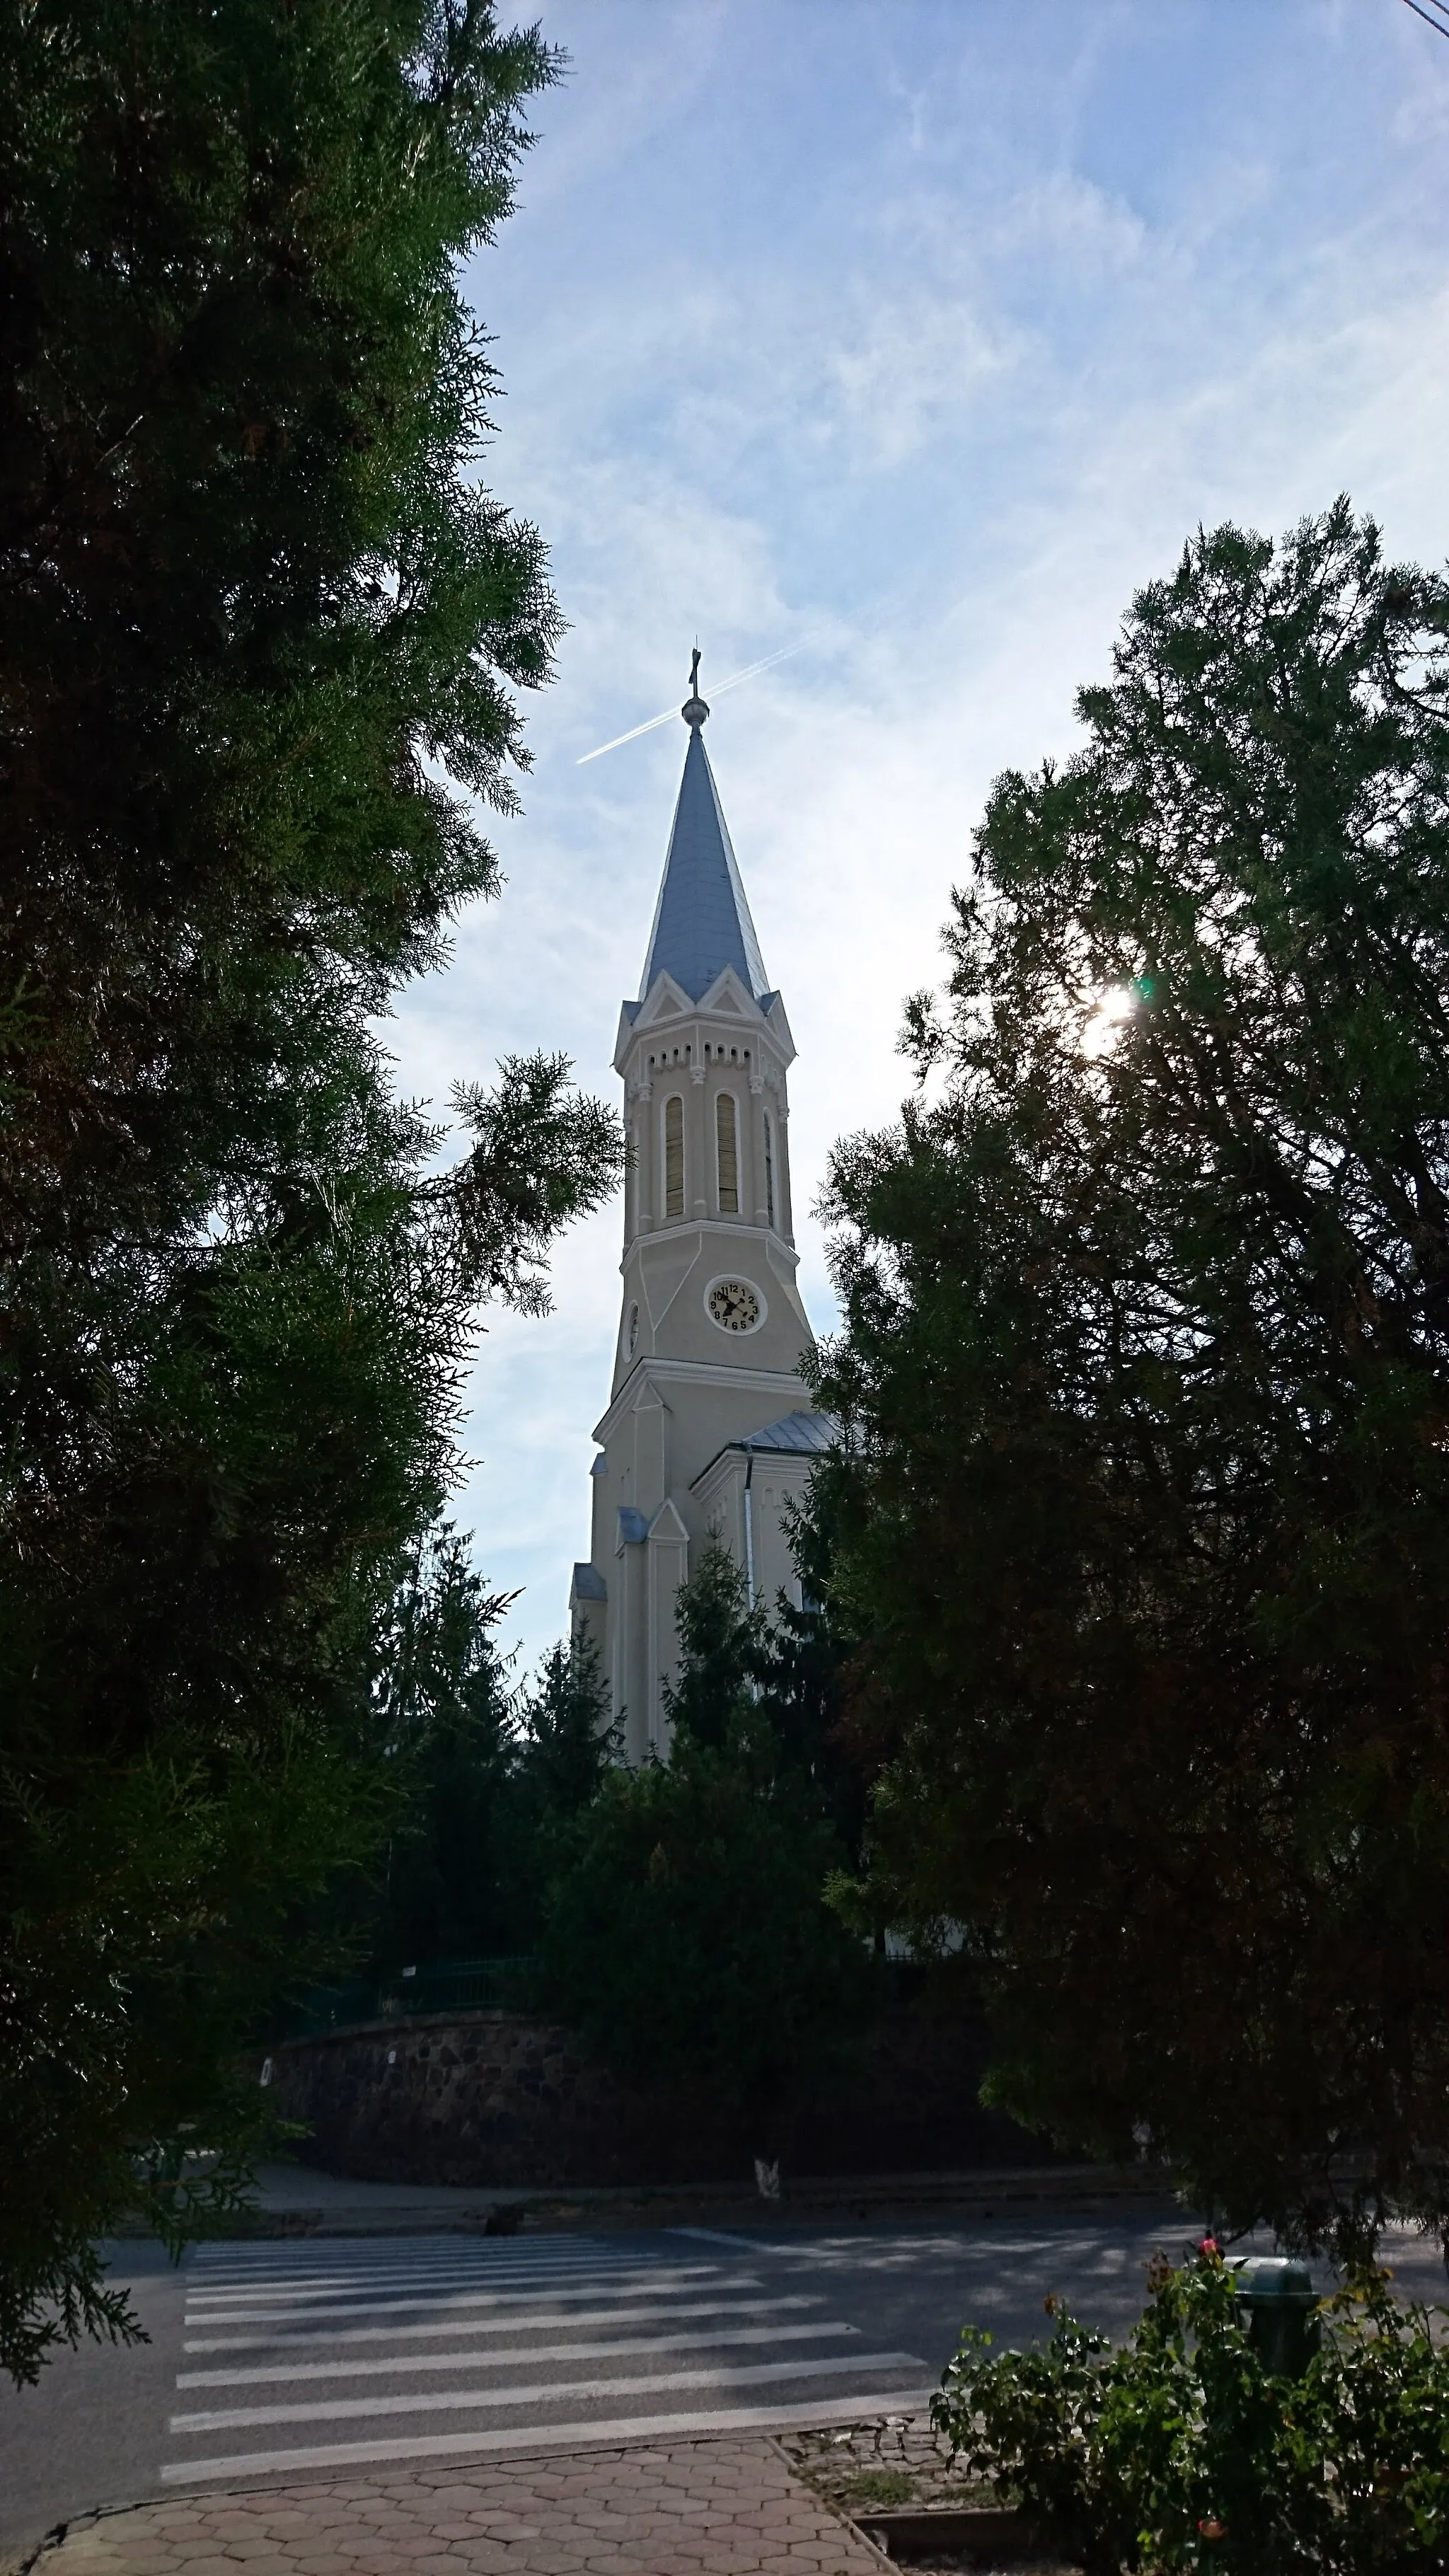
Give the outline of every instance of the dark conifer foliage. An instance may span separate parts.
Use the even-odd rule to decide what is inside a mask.
[[[665,1696],[672,1732],[669,1761],[609,1770],[596,1797],[558,1837],[541,1944],[548,1998],[625,2076],[682,2085],[753,2113],[763,2152],[778,2153],[778,2123],[820,2081],[849,2065],[867,2035],[877,1996],[869,1955],[825,1904],[826,1881],[853,1856],[838,1834],[836,1786],[812,1739],[813,1692],[794,1698],[794,1654],[762,1607],[749,1609],[742,1575],[723,1547],[711,1547],[678,1595],[679,1673]]]
[[[693,1743],[718,1750],[760,1730],[753,1723],[756,1675],[764,1642],[765,1617],[748,1606],[745,1577],[723,1545],[707,1548],[691,1578],[681,1587],[677,1599],[679,1666],[676,1678],[664,1687],[665,1708],[672,1729]]]
[[[383,1975],[407,1963],[524,1956],[536,1949],[560,1836],[570,1820],[597,1795],[615,1749],[596,1652],[586,1641],[554,1646],[529,1684],[519,1689],[493,1633],[512,1596],[488,1595],[455,1532],[445,1526],[418,1549],[379,1632],[374,1719],[396,1790],[395,1820],[381,1872],[348,1890],[343,1919],[351,1925],[358,1964]]]
[[[1351,2232],[1390,2204],[1449,2219],[1449,1220],[1449,592],[1438,577],[1384,563],[1376,533],[1341,504],[1276,545],[1228,527],[1200,537],[1133,605],[1108,683],[1081,694],[1085,747],[1064,766],[997,782],[948,934],[949,995],[911,1004],[907,1035],[924,1085],[895,1130],[842,1146],[829,1185],[845,1325],[818,1388],[849,1434],[826,1479],[841,1599],[866,1629],[853,1715],[891,1760],[875,1804],[874,1905],[907,1920],[964,1922],[984,1965],[998,2015],[997,2099],[1026,2119],[1119,2154],[1146,2139],[1175,2158],[1199,2194],[1236,2218]]]
[[[355,1891],[354,1915],[360,1968],[386,1973],[408,1963],[479,1957],[516,1946],[498,1905],[508,1835],[503,1814],[509,1784],[512,1719],[510,1674],[493,1635],[510,1597],[488,1594],[456,1532],[444,1525],[420,1544],[378,1633],[375,1721],[397,1792],[397,1806],[379,1881]]]
[[[781,1591],[772,1603],[749,1604],[745,1576],[724,1547],[710,1546],[678,1596],[679,1671],[664,1691],[672,1730],[697,1745],[744,1754],[771,1779],[788,1785],[810,1810],[830,1822],[851,1860],[858,1859],[865,1814],[867,1772],[845,1726],[848,1669],[854,1640],[850,1627],[825,1595],[824,1569],[830,1561],[823,1493],[812,1522],[800,1521],[793,1535],[814,1588],[800,1609]]]
[[[379,1624],[454,1472],[454,1405],[478,1302],[493,1294],[537,1310],[551,1236],[610,1187],[619,1159],[613,1123],[545,1056],[454,1097],[470,1150],[447,1169],[438,1130],[394,1095],[375,1029],[399,983],[443,958],[450,915],[498,882],[474,800],[509,811],[523,757],[516,690],[544,680],[558,626],[539,539],[478,483],[493,378],[455,271],[507,214],[526,101],[556,69],[535,34],[505,34],[476,0],[29,0],[0,14],[0,1532],[0,2049],[0,2364],[30,2376],[56,2332],[128,2328],[87,2247],[137,2190],[176,2229],[225,2198],[258,2125],[226,2066],[258,1996],[317,1967],[295,1933],[301,1907],[386,1838],[392,1796],[370,1699]]]
[[[609,1723],[608,1698],[596,1647],[585,1637],[553,1647],[519,1701],[516,1719],[516,1772],[525,1827],[546,1840],[557,1827],[584,1809],[598,1794],[618,1754],[618,1733]],[[531,1938],[538,1922],[538,1898],[548,1874],[546,1862],[528,1870],[535,1897],[527,1925]]]

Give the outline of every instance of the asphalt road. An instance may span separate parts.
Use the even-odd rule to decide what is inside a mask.
[[[0,2565],[68,2516],[96,2505],[398,2460],[480,2456],[636,2433],[832,2420],[920,2405],[968,2320],[1012,2345],[1043,2335],[1046,2294],[1060,2292],[1086,2320],[1120,2333],[1140,2311],[1143,2265],[1158,2248],[1179,2257],[1192,2232],[1179,2212],[1103,2219],[1061,2218],[889,2227],[531,2233],[495,2240],[452,2234],[250,2242],[196,2248],[178,2273],[149,2245],[117,2247],[110,2278],[127,2282],[151,2341],[131,2350],[91,2345],[59,2357],[36,2390],[0,2393]],[[1444,2271],[1430,2248],[1401,2244],[1394,2253],[1402,2288],[1414,2296],[1443,2297]]]

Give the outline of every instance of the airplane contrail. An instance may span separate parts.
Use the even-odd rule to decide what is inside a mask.
[[[816,638],[807,637],[743,668],[712,687],[712,695],[714,699],[808,647]],[[644,723],[579,758],[575,765],[584,765],[674,719],[679,711],[671,707]]]

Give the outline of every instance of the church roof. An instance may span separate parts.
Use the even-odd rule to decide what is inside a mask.
[[[757,1431],[725,1442],[694,1480],[692,1489],[697,1493],[704,1480],[722,1457],[732,1454],[765,1455],[824,1455],[837,1444],[841,1432],[835,1418],[820,1412],[796,1410]]]
[[[748,1452],[765,1453],[825,1454],[832,1448],[838,1438],[838,1426],[831,1416],[819,1412],[795,1411],[756,1432],[728,1445]]]
[[[699,1000],[726,966],[731,966],[750,993],[767,1008],[771,993],[757,938],[700,729],[701,720],[691,720],[688,749],[639,997],[642,1002],[660,971],[667,972],[692,1000]]]

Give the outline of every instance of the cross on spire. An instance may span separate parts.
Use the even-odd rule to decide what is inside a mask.
[[[682,716],[696,738],[710,711],[708,706],[699,693],[698,676],[701,654],[697,642],[693,649],[691,666],[690,695],[680,710]]]

